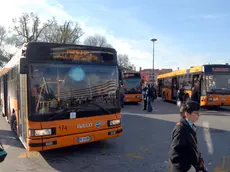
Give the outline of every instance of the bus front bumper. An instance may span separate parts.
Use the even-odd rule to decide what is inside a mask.
[[[230,106],[230,95],[221,96],[219,95],[213,95],[208,97],[204,96],[201,96],[201,98],[200,105],[203,106],[208,106],[206,107],[213,106]]]
[[[84,144],[97,141],[118,137],[122,135],[122,126],[119,127],[96,131],[72,135],[62,136],[58,136],[50,138],[34,139],[27,139],[27,150],[30,151],[41,151],[50,150],[58,148],[66,147],[75,145]]]
[[[126,94],[125,93],[124,102],[142,102],[142,94]]]

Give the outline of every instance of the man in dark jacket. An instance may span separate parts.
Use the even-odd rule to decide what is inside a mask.
[[[198,85],[199,85],[198,81],[196,81],[193,88],[192,89],[192,93],[191,100],[198,102],[199,102],[199,92]]]
[[[148,88],[146,83],[145,82],[142,89],[142,93],[144,106],[143,110],[146,110],[147,108],[147,90]]]
[[[185,172],[189,171],[193,168],[194,168],[196,172],[201,171],[205,171],[206,169],[204,165],[204,162],[200,152],[199,152],[197,144],[196,127],[194,124],[199,118],[199,113],[200,107],[198,103],[193,101],[189,101],[185,103],[184,103],[181,108],[180,112],[184,113],[183,117],[180,122],[177,123],[173,130],[171,144],[169,154],[169,171],[172,172]]]
[[[179,100],[183,103],[185,94],[184,92],[185,90],[183,85],[181,85],[180,89],[178,91],[178,96]]]
[[[150,84],[148,84],[147,95],[147,100],[148,108],[148,112],[152,112],[153,108],[152,110],[152,104],[153,92],[152,88]]]

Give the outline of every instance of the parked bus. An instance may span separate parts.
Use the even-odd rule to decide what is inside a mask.
[[[124,86],[125,94],[124,102],[130,102],[137,103],[142,101],[142,97],[141,84],[141,74],[137,72],[128,72],[123,74],[123,82]]]
[[[48,43],[33,42],[25,44],[23,48],[6,64],[0,72],[1,113],[9,122],[13,132],[20,140],[28,151],[41,151],[81,144],[117,137],[122,134],[121,116],[120,112],[119,85],[122,75],[118,67],[116,50],[111,48],[105,48],[79,45]]]
[[[177,92],[180,88],[180,86],[184,86],[186,96],[185,99],[187,100],[191,98],[192,90],[193,87],[196,83],[198,87],[200,106],[206,107],[210,107],[229,106],[230,104],[230,65],[226,64],[225,65],[217,64],[209,64],[200,66],[192,67],[188,69],[179,70],[164,74],[158,76],[158,96],[164,100],[171,101],[177,101]]]

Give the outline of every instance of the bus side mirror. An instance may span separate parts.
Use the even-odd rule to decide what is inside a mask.
[[[20,64],[19,69],[20,69],[19,73],[22,74],[28,74],[29,72],[29,67],[28,62],[26,58],[21,58],[20,60]]]
[[[123,81],[122,72],[120,68],[119,69],[119,81],[123,83]]]

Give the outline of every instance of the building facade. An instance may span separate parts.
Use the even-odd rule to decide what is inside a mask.
[[[153,69],[144,69],[140,68],[139,71],[141,74],[143,80],[149,82],[153,81],[152,80],[152,73]],[[174,71],[171,69],[154,69],[154,73],[155,83],[157,86],[157,79],[158,75],[168,73]]]

